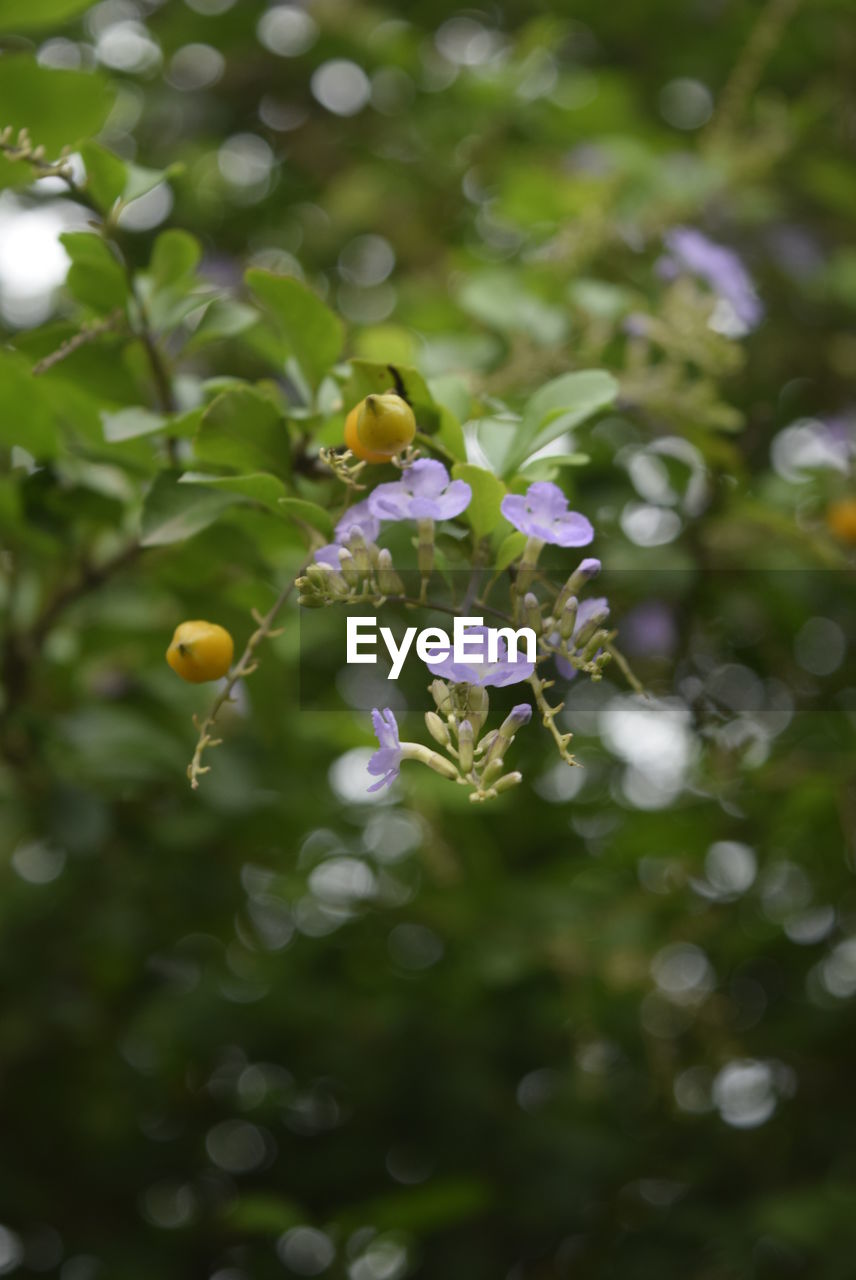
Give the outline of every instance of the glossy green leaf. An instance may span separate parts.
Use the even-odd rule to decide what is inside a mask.
[[[164,472],[156,478],[144,501],[141,520],[140,539],[143,546],[158,546],[184,541],[210,525],[229,507],[240,500],[239,496],[181,482],[176,472]]]
[[[3,53],[0,80],[0,122],[17,130],[27,128],[35,145],[43,145],[52,159],[66,146],[72,147],[95,134],[101,129],[113,104],[115,91],[109,80],[99,72],[89,72],[43,67],[29,54]],[[21,166],[30,177],[32,171],[26,166]]]
[[[502,481],[491,472],[470,463],[456,463],[451,470],[454,478],[463,480],[472,487],[472,499],[464,514],[478,539],[492,530],[500,518],[500,503],[506,492],[506,488]]]
[[[614,403],[619,391],[617,380],[611,375],[599,369],[566,374],[547,383],[530,398],[525,407],[521,423],[504,462],[504,474],[510,473],[532,454],[564,433]]]
[[[500,541],[494,560],[493,567],[497,570],[503,570],[522,554],[527,541],[526,535],[518,530],[508,534]]]
[[[291,444],[286,423],[273,402],[248,385],[224,391],[209,406],[203,416],[194,446],[196,459],[245,472],[264,470],[280,475],[290,472]]]
[[[197,473],[186,473],[182,478],[182,483],[198,483],[221,492],[246,498],[281,514],[280,502],[286,500],[287,490],[283,482],[275,476],[267,473],[256,473],[237,476],[208,476]]]
[[[328,540],[332,540],[334,529],[334,522],[329,513],[322,507],[309,501],[291,497],[285,497],[280,500],[280,506],[285,514],[301,522],[309,525],[324,535]]]
[[[59,27],[82,13],[94,4],[96,0],[25,0],[0,0],[0,33],[11,32],[29,32]]]
[[[246,282],[270,316],[287,349],[297,360],[306,378],[315,388],[339,357],[344,339],[344,329],[341,321],[312,290],[292,277],[278,275],[260,268],[253,268],[246,272]]]
[[[48,399],[26,360],[19,354],[0,349],[0,442],[7,447],[17,445],[25,449],[37,459],[53,456],[57,446],[58,438],[55,418],[51,410]]]
[[[128,282],[124,271],[108,243],[99,234],[88,232],[69,232],[61,235],[60,239],[71,259],[71,263],[65,285],[77,300],[99,312],[106,313],[125,303],[128,295]]]
[[[169,421],[165,416],[136,405],[116,412],[102,412],[101,416],[105,440],[116,443],[165,430]]]
[[[156,286],[161,287],[175,284],[193,275],[201,259],[202,247],[197,238],[185,231],[178,229],[170,229],[159,234],[155,242],[150,263],[150,267]]]
[[[86,190],[104,212],[109,211],[120,197],[126,185],[128,173],[126,163],[119,157],[94,141],[89,141],[81,147],[80,152],[86,171]]]

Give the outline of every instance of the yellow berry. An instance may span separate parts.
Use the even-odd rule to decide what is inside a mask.
[[[393,391],[380,394],[369,395],[349,414],[346,421],[345,436],[346,443],[358,457],[374,462],[385,461],[399,454],[412,443],[416,432],[416,420],[412,409],[406,401]]]
[[[387,455],[366,449],[359,437],[357,430],[357,423],[364,402],[361,402],[348,413],[345,421],[344,440],[346,447],[357,457],[363,461],[374,463],[382,463],[390,460]]]
[[[841,541],[852,544],[856,544],[856,497],[850,497],[833,502],[827,510],[826,517],[827,524],[830,529]]]
[[[201,683],[218,679],[226,675],[232,662],[234,647],[232,636],[224,627],[202,620],[190,620],[180,624],[176,629],[169,647],[166,652],[166,659],[171,668],[182,678],[191,683]]]

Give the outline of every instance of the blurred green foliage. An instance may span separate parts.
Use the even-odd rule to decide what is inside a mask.
[[[0,404],[3,649],[0,1006],[0,1274],[224,1280],[324,1274],[358,1280],[688,1276],[696,1280],[849,1280],[852,1264],[852,1060],[856,987],[853,539],[826,511],[853,496],[856,277],[852,242],[854,101],[852,7],[843,0],[598,5],[509,0],[463,11],[447,0],[397,6],[338,0],[269,8],[252,0],[0,0]],[[211,692],[181,685],[162,658],[177,621],[212,616],[243,642],[306,557],[308,528],[328,537],[339,491],[316,450],[341,442],[344,412],[379,383],[389,362],[401,367],[428,443],[466,478],[489,466],[469,518],[501,567],[521,551],[496,509],[501,488],[554,478],[595,525],[604,592],[621,594],[621,639],[651,696],[639,701],[620,678],[569,687],[566,716],[583,769],[569,771],[530,727],[522,788],[476,811],[443,779],[407,773],[394,794],[366,797],[367,717],[301,706],[297,609],[217,723],[223,737],[196,792],[184,775]],[[664,271],[665,236],[686,225],[739,252],[765,308],[759,327],[738,335],[703,279]]]

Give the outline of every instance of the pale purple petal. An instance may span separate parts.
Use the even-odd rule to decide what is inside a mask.
[[[525,495],[508,494],[502,499],[501,510],[506,519],[527,536],[556,545],[567,547],[588,545],[594,538],[594,529],[586,517],[576,512],[569,511],[567,498],[557,486],[549,482],[538,482],[531,484]]]
[[[498,637],[497,660],[494,664],[487,661],[487,644],[488,628],[483,625],[466,628],[466,634],[471,649],[473,638],[481,640],[478,651],[485,661],[481,662],[473,660],[455,662],[453,652],[439,661],[425,663],[432,675],[457,683],[464,683],[484,687],[504,687],[527,679],[534,673],[534,664],[526,659],[524,646],[518,646],[517,661],[510,660],[504,638]]]
[[[340,569],[339,550],[339,545],[335,543],[328,544],[316,550],[313,554],[313,562],[323,567],[338,570]]]
[[[351,532],[356,529],[362,534],[366,541],[375,541],[380,531],[380,520],[371,510],[367,499],[349,508],[340,519],[335,528],[335,538],[338,543],[346,543]]]
[[[401,756],[398,725],[393,712],[389,707],[381,711],[376,708],[371,711],[373,727],[379,742],[379,748],[371,757],[367,766],[368,772],[374,776],[381,775],[379,781],[368,787],[368,792],[374,792],[386,785],[390,785],[398,775],[400,770]]]
[[[472,497],[471,487],[462,480],[451,481],[447,470],[438,460],[421,458],[406,470],[399,481],[378,485],[367,500],[371,512],[376,518],[389,520],[422,519],[440,520],[454,518],[465,509]]]

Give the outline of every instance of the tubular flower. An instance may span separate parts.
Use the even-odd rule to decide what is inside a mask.
[[[548,543],[565,547],[579,547],[588,545],[594,539],[594,530],[589,520],[580,513],[568,510],[568,500],[560,488],[551,482],[538,482],[531,484],[525,495],[509,494],[502,499],[501,510],[506,519],[520,531],[542,543]]]
[[[461,480],[452,480],[443,464],[434,459],[420,459],[406,470],[399,481],[378,485],[367,500],[370,514],[378,520],[441,520],[453,518],[465,510],[471,500],[472,492],[470,485]]]

